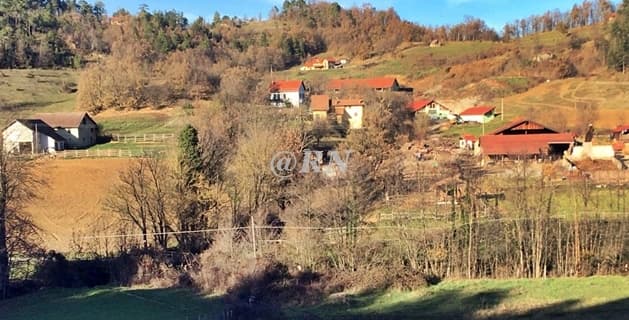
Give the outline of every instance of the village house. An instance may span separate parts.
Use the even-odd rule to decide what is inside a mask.
[[[16,119],[9,126],[5,128],[3,132],[4,150],[6,152],[22,154],[27,153],[53,153],[64,149],[65,145],[65,139],[58,134],[54,129],[40,119]]]
[[[613,129],[611,136],[613,143],[613,148],[615,152],[622,153],[629,153],[629,124],[625,124],[623,125],[619,125]]]
[[[334,92],[340,92],[341,90],[358,89],[370,89],[374,90],[378,92],[391,91],[401,91],[403,88],[399,84],[396,78],[382,77],[380,78],[354,79],[333,79],[328,82],[327,89]]]
[[[612,130],[612,139],[616,141],[624,141],[629,142],[629,124],[625,124],[623,125],[619,125],[613,129]]]
[[[531,158],[546,158],[557,159],[563,157],[565,151],[569,150],[574,141],[575,135],[572,133],[560,133],[539,123],[526,119],[518,118],[502,127],[497,129],[490,133],[479,138],[480,153],[484,156],[495,159],[510,158],[520,158],[524,157]]]
[[[337,99],[333,101],[333,106],[335,111],[337,123],[342,124],[346,124],[349,129],[359,129],[363,127],[362,120],[363,122],[363,111],[365,103],[362,99]]]
[[[418,99],[412,101],[409,106],[409,110],[414,113],[419,112],[423,112],[428,116],[430,120],[436,121],[448,119],[449,120],[455,120],[459,117],[456,114],[442,104],[434,100],[430,99]]]
[[[325,70],[341,68],[343,67],[344,61],[338,60],[335,58],[330,57],[326,58],[318,58],[317,57],[308,59],[300,69],[300,70],[304,71],[313,70]]]
[[[98,127],[95,121],[85,112],[61,112],[59,113],[44,113],[38,114],[33,117],[35,119],[40,119],[54,129],[57,134],[65,139],[65,148],[86,148],[92,146],[97,142],[98,132]]]
[[[299,107],[304,102],[306,89],[302,80],[278,80],[272,82],[269,88],[270,97],[269,97],[271,105],[278,107]]]
[[[469,134],[463,133],[459,139],[459,148],[465,150],[473,151],[477,149],[478,147],[478,141],[477,137],[471,134]]]
[[[463,122],[467,122],[486,123],[491,121],[495,116],[495,107],[491,106],[476,106],[467,109],[460,113],[460,117]]]
[[[332,112],[331,103],[331,98],[327,95],[310,95],[310,109],[312,113],[314,121],[321,120],[328,120],[329,116]]]

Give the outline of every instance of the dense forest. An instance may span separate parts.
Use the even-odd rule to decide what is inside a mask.
[[[122,10],[108,14],[102,2],[91,4],[85,1],[63,0],[7,0],[0,3],[0,68],[46,68],[71,67],[83,69],[79,83],[78,107],[94,112],[110,108],[140,108],[148,106],[158,107],[170,104],[177,99],[203,99],[220,92],[222,99],[239,99],[239,92],[262,90],[265,76],[270,70],[282,70],[301,63],[307,58],[324,52],[356,59],[363,59],[393,52],[400,44],[410,42],[427,44],[436,39],[444,41],[515,41],[519,38],[540,32],[559,30],[568,35],[570,29],[613,20],[605,35],[601,34],[594,39],[598,55],[603,56],[611,68],[622,70],[628,58],[627,11],[607,0],[586,1],[565,12],[555,10],[506,24],[501,33],[488,27],[483,20],[466,16],[463,22],[454,25],[424,26],[401,19],[394,9],[378,10],[369,4],[343,9],[338,3],[286,0],[280,8],[273,7],[266,21],[223,16],[218,11],[210,22],[200,17],[191,22],[182,13],[175,11],[150,11],[147,6],[141,6],[135,14]],[[573,36],[576,48],[585,40]]]
[[[109,54],[116,50],[116,42],[136,43],[143,47],[145,58],[152,62],[163,58],[170,53],[197,48],[203,50],[206,56],[215,62],[223,58],[243,54],[250,56],[242,59],[245,64],[265,51],[272,51],[275,61],[259,64],[259,68],[273,67],[280,69],[299,63],[308,56],[329,50],[352,56],[366,56],[388,52],[404,41],[427,42],[436,39],[447,41],[488,40],[509,40],[539,32],[580,27],[608,20],[615,10],[614,4],[607,0],[586,1],[563,13],[557,9],[506,24],[500,33],[488,27],[483,20],[468,16],[459,24],[428,27],[402,20],[394,9],[378,10],[367,4],[360,7],[343,8],[337,3],[320,2],[308,3],[304,0],[286,0],[281,8],[273,7],[266,22],[273,28],[256,28],[258,21],[215,15],[211,22],[199,18],[191,22],[175,10],[150,12],[147,6],[142,6],[134,16],[123,9],[108,15],[103,3],[99,1],[91,4],[86,1],[64,0],[7,0],[0,3],[0,67],[9,68],[40,67],[76,67],[103,54]]]

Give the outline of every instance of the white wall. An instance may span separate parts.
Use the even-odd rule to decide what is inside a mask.
[[[579,146],[574,146],[572,151],[571,158],[575,160],[580,160],[586,158],[594,160],[608,160],[614,158],[615,153],[611,145],[591,145],[591,142],[589,145]]]
[[[9,152],[17,148],[18,144],[22,142],[33,142],[33,132],[27,127],[16,121],[11,125],[3,131],[3,135],[4,147],[5,151]]]
[[[34,152],[38,153],[43,152],[54,152],[55,148],[55,140],[52,138],[40,132],[36,133],[29,128],[18,122],[15,122],[3,132],[4,146],[5,151],[9,152],[16,151],[19,143],[36,143],[35,150],[31,150],[29,145],[29,150],[20,150],[20,152]]]
[[[490,121],[494,117],[487,117],[484,115],[460,115],[461,119],[466,122],[470,122],[485,123]]]
[[[277,106],[285,106],[283,102],[290,102],[291,107],[298,107],[304,102],[305,96],[305,91],[302,85],[299,90],[300,91],[285,92],[271,93],[269,96],[272,100],[274,95],[279,95],[281,102],[279,103],[272,102],[272,105]]]
[[[362,128],[363,111],[363,107],[361,106],[348,106],[350,107],[345,107],[345,112],[348,116],[349,128],[352,129],[358,129]]]

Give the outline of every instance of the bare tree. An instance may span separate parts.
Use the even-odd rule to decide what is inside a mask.
[[[139,229],[143,237],[143,247],[148,250],[149,244],[149,233],[153,234],[154,242],[162,248],[167,248],[168,242],[167,232],[172,230],[171,225],[170,207],[172,203],[171,190],[171,178],[169,170],[161,158],[141,158],[133,162],[130,167],[120,173],[120,182],[112,191],[110,196],[105,203],[106,208],[120,215],[121,220],[129,221]]]
[[[8,294],[8,289],[10,270],[9,259],[11,254],[10,250],[18,247],[10,244],[14,243],[13,239],[27,240],[29,235],[25,234],[21,235],[15,233],[20,231],[29,232],[34,231],[31,223],[22,210],[25,203],[30,199],[34,198],[33,187],[37,185],[37,181],[32,174],[31,167],[31,163],[25,160],[14,157],[5,152],[1,140],[0,143],[0,299],[6,298]],[[19,227],[14,229],[8,230],[10,226]]]

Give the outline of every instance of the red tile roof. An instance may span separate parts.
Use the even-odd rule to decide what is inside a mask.
[[[463,135],[461,136],[463,140],[470,141],[474,142],[478,140],[477,139],[476,136],[472,135],[473,134],[469,134],[463,133],[465,134],[461,134]]]
[[[373,89],[385,89],[392,88],[397,82],[396,78],[382,77],[380,78],[356,79],[333,79],[328,82],[328,89],[333,90],[339,90],[344,88],[361,87],[365,87]]]
[[[488,155],[533,155],[541,152],[545,153],[551,143],[572,143],[575,137],[573,133],[549,133],[547,134],[508,135],[487,135],[480,137],[480,144],[483,154]]]
[[[334,106],[337,107],[344,106],[342,107],[353,106],[364,106],[364,101],[361,99],[336,99],[333,103]]]
[[[622,132],[626,130],[629,130],[629,124],[625,124],[623,125],[619,125],[612,130],[613,133],[618,133]]]
[[[612,144],[614,151],[619,152],[623,151],[625,146],[624,142],[620,141],[617,141]]]
[[[299,91],[300,87],[303,85],[303,81],[299,80],[278,80],[272,82],[269,89],[272,92],[294,92]]]
[[[484,115],[494,110],[495,108],[496,107],[488,106],[476,106],[467,109],[460,113],[461,116],[466,115]]]
[[[412,101],[409,105],[408,108],[408,109],[413,112],[415,112],[423,109],[428,105],[434,101],[435,100],[429,99],[420,99]]]
[[[311,111],[328,111],[330,108],[330,97],[327,95],[312,95],[310,98],[310,105]]]

